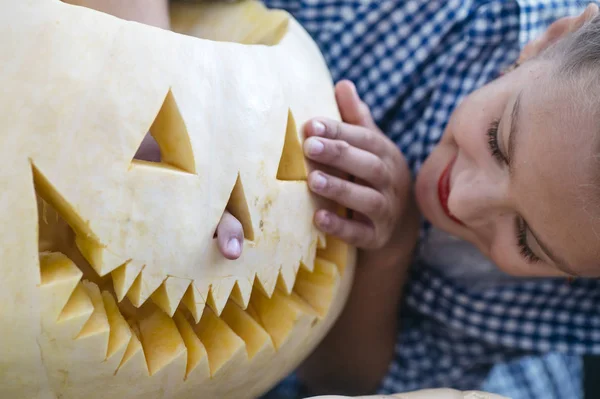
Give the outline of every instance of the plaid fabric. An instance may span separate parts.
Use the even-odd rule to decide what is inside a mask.
[[[360,95],[370,107],[379,126],[402,150],[415,174],[441,136],[452,111],[467,94],[498,76],[500,72],[514,62],[523,46],[538,35],[557,18],[582,12],[587,2],[571,0],[289,0],[265,0],[267,6],[286,9],[304,26],[321,48],[335,80],[350,79],[356,84]],[[460,389],[482,389],[519,399],[582,399],[581,354],[600,354],[600,281],[580,279],[569,284],[563,279],[523,280],[481,289],[459,284],[417,258],[407,288],[405,301],[400,314],[402,328],[398,333],[396,357],[381,385],[380,393],[403,392],[433,387],[450,387]],[[265,398],[293,398],[306,396],[291,376]],[[425,238],[429,227],[424,223],[422,233]]]

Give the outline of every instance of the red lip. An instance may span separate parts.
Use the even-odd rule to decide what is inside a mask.
[[[454,221],[459,224],[464,226],[464,223],[455,217],[449,210],[448,205],[448,201],[450,193],[450,177],[452,168],[456,160],[455,156],[449,163],[444,170],[440,176],[438,183],[438,195],[441,206],[447,216]]]

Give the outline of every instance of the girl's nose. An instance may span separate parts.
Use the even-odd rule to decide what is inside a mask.
[[[451,182],[450,195],[448,201],[448,207],[451,213],[462,222],[468,226],[474,227],[489,224],[492,218],[500,213],[505,212],[510,205],[507,190],[506,182],[498,176],[493,176],[480,168],[469,168],[460,169],[453,172]],[[456,167],[460,168],[458,161]]]

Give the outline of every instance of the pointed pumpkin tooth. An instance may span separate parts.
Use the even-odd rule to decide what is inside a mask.
[[[202,291],[199,290],[195,283],[192,283],[188,288],[183,298],[182,302],[186,308],[190,311],[196,323],[200,321],[205,308],[206,304],[209,294],[210,286],[204,286]]]
[[[213,311],[219,316],[226,304],[230,296],[234,286],[236,282],[236,278],[224,278],[213,284],[211,286],[209,303]]]
[[[100,334],[104,334],[110,332],[110,326],[108,320],[101,293],[97,285],[94,284],[87,281],[83,281],[83,286],[92,302],[94,307],[94,311],[80,332],[76,339],[80,339]],[[106,343],[108,346],[108,339]],[[104,353],[106,353],[105,349]]]
[[[81,318],[85,318],[85,323],[94,312],[94,306],[82,282],[79,282],[78,284],[71,294],[66,304],[62,310],[57,320],[59,323]],[[85,324],[84,322],[81,327]]]
[[[148,271],[148,268],[143,268],[141,272],[137,277],[127,293],[128,298],[134,306],[139,307],[143,305],[146,301],[163,283],[165,279],[162,273],[152,273]]]
[[[273,268],[269,269],[266,269],[258,272],[256,281],[260,282],[259,286],[260,290],[268,297],[271,297],[275,289],[279,272]]]
[[[288,296],[292,291],[297,277],[299,266],[294,266],[290,265],[289,267],[283,267],[278,277],[276,287],[283,290]]]
[[[276,290],[270,299],[257,290],[253,294],[248,309],[248,313],[265,329],[270,336],[277,350],[283,346],[290,336],[290,335],[299,324],[306,325],[310,325],[319,315],[307,305],[302,305],[300,301],[293,300],[278,290]]]
[[[307,272],[312,273],[314,270],[314,262],[308,264],[308,266],[305,262],[301,262],[300,265],[299,270],[303,270]]]
[[[188,279],[184,279],[173,277],[168,277],[160,287],[153,293],[151,297],[154,303],[164,311],[171,317],[174,315],[183,297],[193,281]]]
[[[310,305],[314,309],[319,313],[320,317],[325,317],[328,311],[338,284],[340,277],[337,266],[333,263],[321,258],[317,258],[315,262],[315,270],[311,273],[301,269],[299,272],[294,291]]]
[[[180,364],[182,356],[185,360],[181,371],[185,373],[187,359],[186,348],[182,337],[177,328],[173,319],[157,308],[150,317],[140,320],[139,324],[140,334],[140,340],[142,344],[148,365],[148,369],[151,376],[157,373],[172,363]]]
[[[96,362],[100,363],[105,361],[107,352],[110,333],[110,327],[104,307],[103,299],[98,286],[93,283],[86,281],[82,281],[81,286],[91,301],[93,305],[94,310],[77,335],[73,337],[76,342],[77,350],[74,355],[76,356],[72,361],[83,361],[92,364]]]
[[[197,382],[210,378],[210,371],[206,349],[194,331],[190,323],[185,317],[181,311],[177,311],[173,318],[180,333],[187,349],[188,358],[185,379],[187,380],[190,374],[194,372],[194,381]]]
[[[301,263],[302,264],[313,265],[315,260],[318,249],[318,239],[313,240],[311,244],[308,249],[303,255],[298,265],[294,264],[295,270],[299,268]]]
[[[131,337],[122,359],[115,373],[116,374],[124,375],[128,376],[131,380],[135,381],[141,378],[149,376],[148,366],[141,342],[139,338],[139,329],[130,327]]]
[[[106,356],[106,361],[114,357],[121,359],[131,339],[131,331],[128,324],[120,312],[117,305],[116,301],[110,293],[105,291],[101,293],[110,327],[110,332],[108,346]]]
[[[78,281],[82,278],[82,273],[72,261],[64,254],[56,252],[45,252],[39,254],[40,258],[41,287],[56,284],[62,284],[66,282]]]
[[[40,258],[41,287],[44,293],[45,314],[50,316],[53,320],[57,320],[61,312],[66,305],[82,277],[82,273],[72,261],[66,256],[60,253],[41,253]]]
[[[254,282],[254,278],[250,279],[246,279],[242,278],[242,279],[237,280],[231,292],[230,299],[243,309],[246,309],[248,305],[252,291],[252,289]]]
[[[230,301],[225,307],[221,316],[222,320],[226,322],[229,327],[245,342],[246,349],[249,359],[254,358],[258,353],[262,353],[266,351],[274,353],[275,349],[270,336],[254,319],[236,304]]]
[[[80,235],[76,235],[75,242],[81,253],[88,262],[101,277],[106,275],[119,267],[129,260],[125,257],[114,254],[109,251],[103,246],[93,239],[83,237]]]
[[[240,337],[235,334],[233,330],[207,306],[199,323],[194,326],[195,331],[205,347],[208,355],[209,365],[212,378],[222,370],[226,368],[227,364],[238,364],[247,360],[244,341]]]
[[[139,275],[143,269],[144,265],[138,262],[132,261],[124,264],[116,269],[111,273],[113,281],[113,286],[119,302],[123,300]]]
[[[317,249],[317,257],[328,261],[334,263],[337,267],[340,274],[343,274],[349,259],[348,260],[349,245],[337,238],[332,236],[327,236],[327,247],[323,249]]]
[[[325,249],[327,246],[327,238],[326,234],[320,231],[318,231],[317,234],[317,248],[320,249]]]

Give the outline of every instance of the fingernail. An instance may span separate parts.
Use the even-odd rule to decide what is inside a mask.
[[[323,212],[320,214],[319,223],[322,227],[326,227],[329,226],[331,220],[328,213],[327,212]]]
[[[240,251],[240,247],[241,248],[239,240],[236,238],[231,238],[228,242],[227,247],[228,251],[229,251],[234,255],[238,255]]]
[[[313,189],[320,190],[324,188],[326,186],[327,182],[326,178],[323,175],[319,174],[315,174],[311,180],[311,185]]]
[[[324,146],[322,142],[316,139],[309,139],[308,142],[308,151],[310,155],[317,155],[321,153],[324,149]]]
[[[313,130],[316,135],[324,135],[325,131],[325,125],[321,122],[317,121],[313,121]]]

